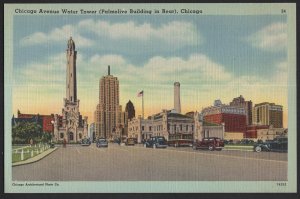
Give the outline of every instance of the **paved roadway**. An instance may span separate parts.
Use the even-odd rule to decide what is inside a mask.
[[[90,146],[68,146],[64,148],[59,147],[56,151],[36,163],[13,167],[12,172],[13,180],[36,181],[280,181],[287,180],[287,153],[265,152],[257,153],[253,152],[233,151],[209,151],[201,150],[193,151],[190,147],[186,148],[179,148],[169,147],[166,149],[160,149],[144,148],[140,146],[120,146],[116,144],[109,144],[109,148],[98,148],[93,144]]]

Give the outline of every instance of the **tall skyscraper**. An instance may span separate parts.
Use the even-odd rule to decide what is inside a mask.
[[[96,119],[97,119],[96,124],[96,135],[97,133],[100,137],[104,137],[110,139],[111,139],[114,133],[118,127],[119,126],[120,116],[119,111],[120,113],[119,96],[119,82],[117,78],[111,75],[110,74],[110,66],[108,66],[108,74],[107,76],[103,76],[100,80],[99,89],[99,104],[97,107],[96,114],[98,115]],[[97,125],[99,126],[97,129]]]
[[[246,123],[247,125],[251,125],[252,123],[252,109],[253,107],[251,99],[250,101],[245,101],[244,97],[241,94],[240,96],[233,99],[231,103],[230,101],[230,106],[243,107],[245,109],[246,113]]]
[[[86,137],[88,137],[88,128],[87,117],[82,118],[79,111],[79,101],[77,98],[77,91],[76,68],[76,60],[77,52],[75,49],[75,43],[71,37],[68,41],[67,45],[66,56],[67,63],[66,66],[66,98],[64,98],[64,106],[62,110],[62,117],[56,114],[54,117],[54,134],[56,141],[60,141],[65,140],[68,142],[77,142]]]
[[[174,85],[174,108],[177,113],[181,113],[181,109],[180,96],[180,84],[179,82],[175,82]]]
[[[283,107],[280,105],[275,105],[275,103],[274,103],[262,102],[264,103],[257,104],[254,106],[253,111],[253,122],[254,124],[265,125],[273,125],[274,128],[282,128],[283,126]]]

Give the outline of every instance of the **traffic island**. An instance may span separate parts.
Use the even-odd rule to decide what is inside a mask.
[[[47,156],[53,152],[58,148],[56,147],[54,148],[50,148],[42,153],[39,154],[31,158],[27,159],[23,161],[19,161],[12,164],[13,168],[15,166],[19,166],[21,165],[33,163],[38,161],[42,159]]]

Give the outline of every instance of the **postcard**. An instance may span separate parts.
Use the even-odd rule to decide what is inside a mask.
[[[296,3],[242,3],[136,4],[4,4],[4,24],[5,130],[5,193],[295,193],[297,189],[296,71]]]

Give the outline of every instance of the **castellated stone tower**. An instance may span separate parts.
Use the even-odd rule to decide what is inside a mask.
[[[83,139],[88,137],[88,118],[81,115],[79,109],[79,104],[80,100],[77,97],[77,90],[76,67],[76,62],[77,52],[75,48],[75,43],[71,36],[67,43],[66,58],[66,98],[64,98],[64,105],[62,109],[62,115],[55,114],[54,129],[54,140],[57,142],[61,142],[65,141],[69,143],[74,143],[79,142]]]

